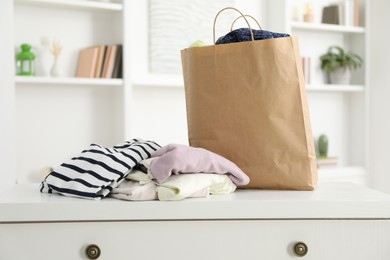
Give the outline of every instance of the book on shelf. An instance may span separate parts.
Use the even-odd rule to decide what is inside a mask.
[[[360,9],[359,0],[354,0],[354,26],[359,26],[360,21],[359,20],[360,14],[359,16]]]
[[[104,58],[104,62],[101,73],[101,78],[105,78],[106,75],[108,75],[108,71],[107,73],[109,60],[110,59],[112,50],[112,46],[108,46],[107,45],[105,54]]]
[[[112,44],[114,45],[99,45],[86,48],[80,50],[76,73],[76,77],[97,78],[122,78],[122,45]]]
[[[114,78],[114,72],[115,66],[117,62],[120,62],[120,56],[121,54],[119,50],[121,49],[120,45],[112,45],[108,46],[108,54],[106,57],[105,62],[105,66],[102,74],[102,78]]]
[[[338,164],[338,157],[317,157],[316,162],[317,160],[317,167],[319,168],[329,166],[337,166]]]
[[[123,49],[121,45],[118,45],[117,50],[114,67],[113,70],[112,77],[115,78],[122,78],[122,49]]]
[[[323,8],[322,17],[322,23],[331,24],[340,24],[340,6],[338,5],[331,5]]]
[[[95,74],[96,66],[97,66],[98,54],[99,51],[97,47],[88,47],[90,48],[85,48],[79,51],[78,63],[76,73],[76,77],[94,78]]]
[[[304,79],[305,84],[310,84],[310,57],[303,57],[301,58],[302,62],[302,67],[303,71]]]
[[[98,48],[98,57],[96,66],[95,73],[94,77],[96,78],[100,78],[101,77],[101,73],[104,61],[104,57],[106,50],[106,46],[104,45],[99,45]]]

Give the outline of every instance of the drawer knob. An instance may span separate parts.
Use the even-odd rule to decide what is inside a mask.
[[[302,242],[298,242],[296,243],[295,243],[294,247],[294,251],[296,255],[302,257],[306,255],[308,251],[308,248],[306,244]]]
[[[92,244],[88,246],[87,247],[85,251],[86,254],[89,259],[98,259],[101,253],[100,249],[97,245],[93,244]]]

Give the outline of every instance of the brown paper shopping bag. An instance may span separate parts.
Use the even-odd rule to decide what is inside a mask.
[[[295,37],[281,38],[190,48],[181,51],[186,100],[188,131],[190,145],[207,149],[223,156],[237,164],[250,178],[250,183],[245,188],[313,190],[317,181],[317,173],[313,140],[298,43]]]

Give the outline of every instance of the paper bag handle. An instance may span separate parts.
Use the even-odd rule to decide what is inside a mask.
[[[216,43],[215,36],[215,27],[217,18],[221,12],[222,12],[229,9],[232,10],[237,11],[241,16],[239,17],[243,17],[248,26],[251,36],[252,41],[254,41],[254,38],[252,30],[250,25],[244,14],[237,9],[233,7],[226,7],[219,11],[215,17],[213,25],[213,40],[214,44]]]
[[[261,31],[262,29],[262,28],[260,24],[257,20],[257,19],[250,15],[243,15],[246,17],[250,18],[255,21],[258,26]],[[231,26],[230,32],[231,31],[233,30],[233,27],[235,23],[238,19],[242,18],[244,16],[240,16],[236,18],[233,22]]]

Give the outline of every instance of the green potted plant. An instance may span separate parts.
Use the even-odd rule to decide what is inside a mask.
[[[335,46],[330,46],[327,53],[320,56],[321,64],[321,69],[327,73],[331,84],[349,84],[350,80],[351,70],[357,69],[357,68],[361,67],[363,63],[363,59],[358,55],[350,51],[348,52],[344,51],[341,47]]]

